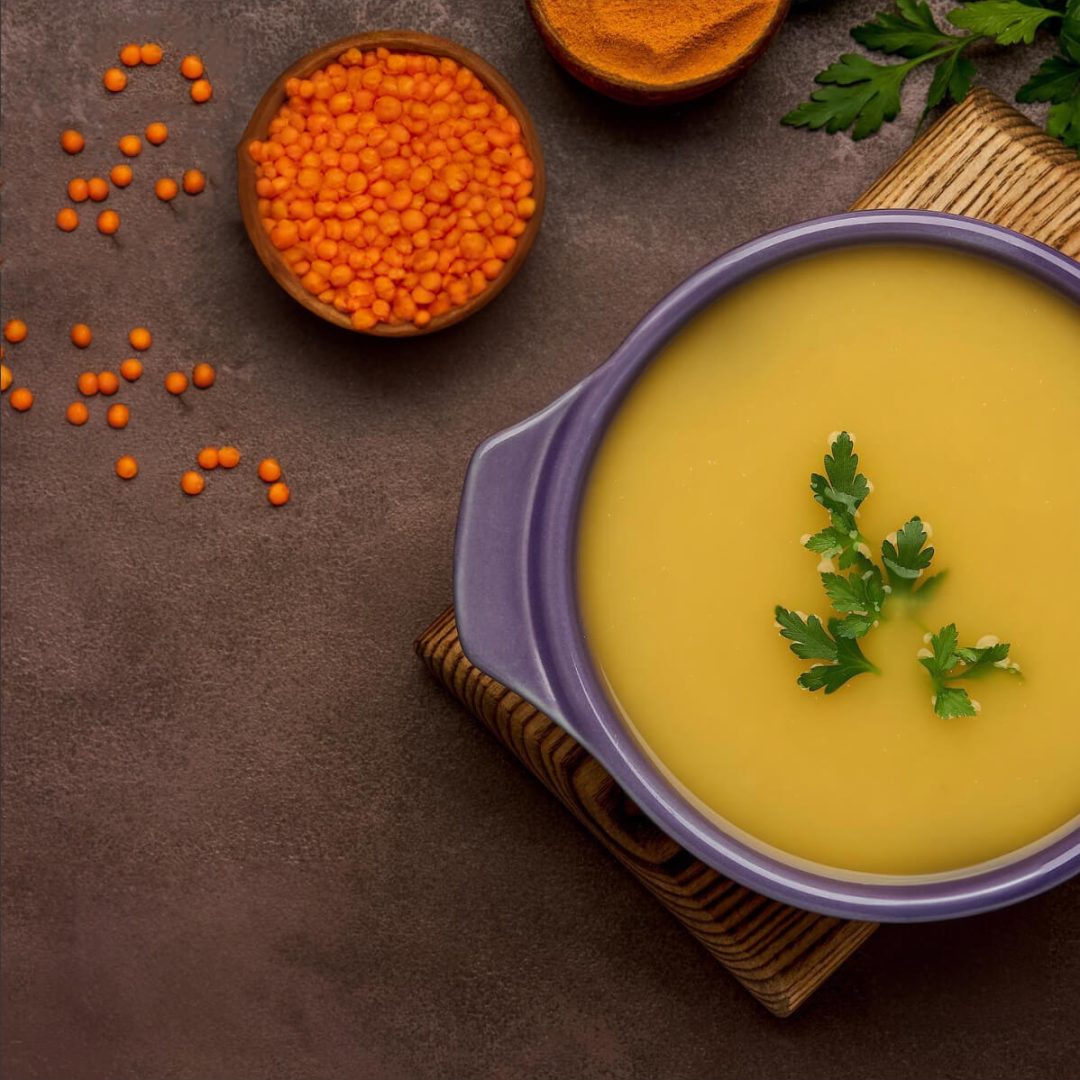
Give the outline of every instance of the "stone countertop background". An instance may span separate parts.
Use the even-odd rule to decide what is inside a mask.
[[[770,228],[844,208],[908,145],[919,108],[915,86],[900,121],[863,144],[781,128],[777,118],[808,92],[813,75],[848,46],[845,31],[883,5],[845,0],[795,12],[766,56],[738,83],[688,106],[649,114],[603,100],[569,80],[550,60],[518,0],[337,3],[6,0],[3,9],[4,317],[23,316],[31,333],[7,361],[38,397],[30,414],[2,413],[4,1076],[10,1080],[312,1080],[324,1078],[698,1078],[1066,1078],[1080,1060],[1080,880],[1013,910],[955,924],[883,929],[795,1019],[770,1018],[419,668],[410,643],[450,598],[452,538],[460,485],[470,452],[484,436],[535,411],[603,360],[654,301],[707,259]],[[496,302],[465,324],[411,343],[377,342],[334,330],[289,301],[260,266],[239,224],[231,152],[265,85],[296,56],[343,34],[396,24],[458,38],[510,75],[537,122],[551,178],[547,219],[521,275]],[[108,197],[123,219],[117,243],[96,234],[92,203],[70,236],[52,225],[71,175],[108,174],[118,136],[162,118],[171,139],[135,160],[136,183]],[[82,430],[63,422],[78,370],[116,366],[137,323],[155,333],[142,382],[121,389],[133,419],[123,433],[106,428],[99,398]],[[201,498],[184,499],[176,482],[201,445],[234,442],[246,456],[238,471],[212,474]],[[133,71],[127,92],[107,96],[99,78],[125,40],[163,42],[165,63]],[[209,173],[208,192],[167,205],[152,197],[151,180],[194,163]],[[160,389],[164,371],[206,359],[217,365],[218,386],[173,400]],[[271,511],[252,465],[265,454],[280,456],[295,497],[286,510]],[[1039,53],[1018,49],[986,63],[989,85],[1009,97]],[[216,97],[194,107],[176,63],[189,50],[205,57]],[[86,133],[89,148],[74,159],[58,150],[57,133],[71,124]],[[111,464],[124,451],[139,456],[139,479],[121,484]],[[71,322],[90,322],[95,344],[82,354],[66,338]]]

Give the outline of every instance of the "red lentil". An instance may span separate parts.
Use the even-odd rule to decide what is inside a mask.
[[[347,315],[357,329],[369,329],[379,323],[424,325],[482,292],[502,270],[537,207],[531,196],[535,167],[524,146],[520,124],[471,71],[446,57],[351,49],[306,79],[292,78],[286,84],[287,99],[270,125],[266,140],[252,140],[247,149],[256,166],[260,216],[271,241],[307,291]]]
[[[123,455],[115,462],[115,471],[118,476],[125,480],[129,480],[135,477],[138,472],[138,465],[136,459],[130,455]]]

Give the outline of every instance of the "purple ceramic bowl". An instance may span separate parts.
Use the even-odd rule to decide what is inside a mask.
[[[1080,264],[1024,236],[971,219],[918,211],[870,211],[823,218],[786,228],[731,251],[698,271],[657,305],[604,364],[540,413],[482,443],[470,463],[462,498],[455,553],[455,605],[462,646],[472,662],[540,708],[581,742],[657,825],[711,867],[750,888],[798,907],[847,918],[902,922],[966,916],[1022,900],[1058,884],[1080,870],[1080,821],[1010,856],[951,873],[915,877],[850,874],[788,858],[725,823],[693,801],[667,778],[609,702],[590,656],[578,611],[575,571],[579,506],[593,459],[607,427],[637,375],[684,324],[718,296],[752,276],[796,258],[849,245],[893,243],[937,245],[986,257],[1040,279],[1080,304]]]

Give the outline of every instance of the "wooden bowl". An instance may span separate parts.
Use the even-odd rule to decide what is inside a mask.
[[[383,337],[405,337],[434,332],[461,321],[495,299],[520,269],[538,233],[545,203],[546,188],[544,164],[535,127],[522,102],[506,78],[479,56],[459,44],[436,36],[405,30],[382,30],[342,38],[309,53],[276,78],[257,105],[237,148],[238,197],[245,227],[259,258],[275,280],[293,299],[323,319],[349,331]],[[251,140],[265,138],[269,125],[286,97],[284,87],[289,78],[306,77],[353,47],[365,52],[382,46],[394,50],[448,57],[469,68],[518,120],[522,129],[522,141],[535,167],[532,194],[537,206],[506,265],[482,293],[438,316],[421,328],[408,321],[394,325],[379,323],[367,330],[356,330],[349,316],[307,292],[271,243],[260,218],[256,190],[256,166],[246,149]]]
[[[658,105],[688,100],[710,92],[749,68],[771,41],[788,14],[791,0],[774,0],[774,11],[763,31],[736,59],[722,67],[696,78],[677,83],[661,85],[623,78],[611,72],[603,71],[572,52],[550,23],[543,9],[542,0],[526,0],[529,11],[540,35],[551,54],[565,70],[589,87],[616,100],[638,105]]]

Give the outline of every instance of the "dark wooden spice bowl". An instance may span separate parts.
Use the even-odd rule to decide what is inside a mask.
[[[750,67],[770,43],[788,14],[791,0],[773,0],[774,8],[771,18],[760,35],[733,61],[702,76],[676,83],[661,85],[623,78],[611,72],[604,71],[572,52],[550,23],[543,9],[542,0],[526,0],[529,11],[539,33],[550,53],[565,70],[589,87],[614,99],[637,105],[659,105],[687,100],[706,94],[732,79]]]
[[[323,319],[350,331],[383,337],[407,337],[434,332],[461,321],[493,300],[519,271],[535,239],[542,218],[546,192],[544,163],[535,127],[520,98],[503,75],[475,53],[456,43],[433,35],[405,30],[382,30],[342,38],[308,53],[276,78],[257,105],[237,148],[238,197],[245,227],[258,256],[273,278],[293,299]],[[379,323],[367,330],[356,330],[349,316],[307,292],[271,242],[260,219],[256,189],[256,167],[246,149],[251,140],[266,138],[271,121],[286,98],[284,87],[289,78],[307,76],[330,63],[350,48],[368,51],[378,47],[448,57],[469,68],[518,120],[522,129],[522,141],[535,167],[532,196],[537,207],[507,264],[482,293],[436,317],[421,329],[410,322],[395,324]]]

